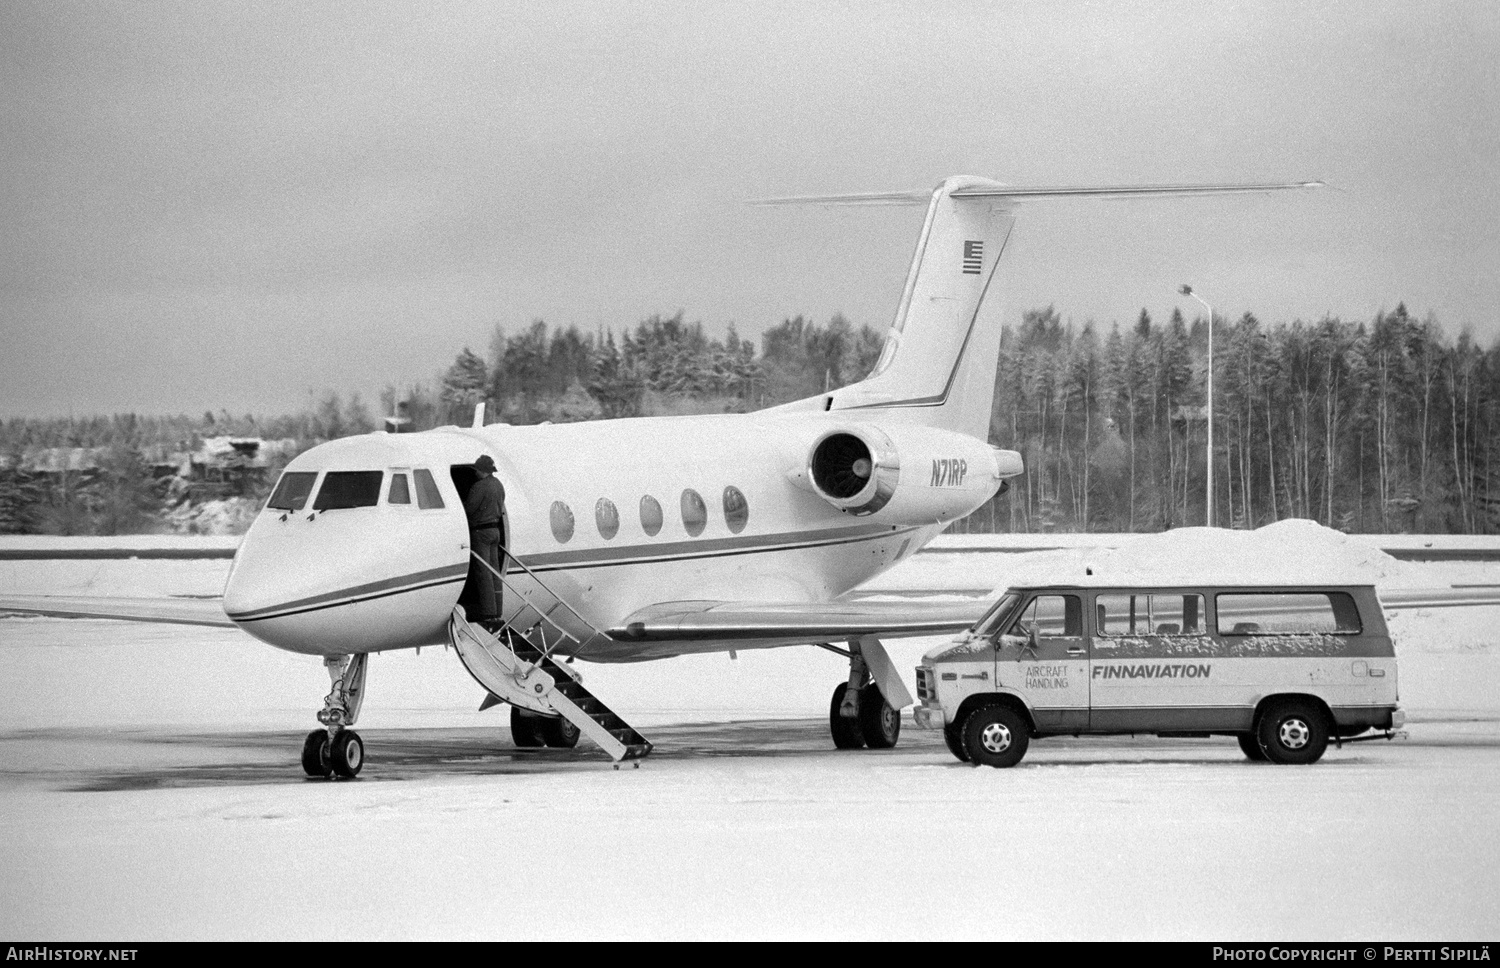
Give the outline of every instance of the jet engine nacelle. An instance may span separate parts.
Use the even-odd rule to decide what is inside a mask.
[[[806,466],[794,476],[834,507],[849,514],[925,523],[950,520],[967,514],[987,501],[1001,486],[1005,479],[1022,471],[1020,454],[999,450],[966,435],[921,426],[850,424],[823,432],[809,449]]]

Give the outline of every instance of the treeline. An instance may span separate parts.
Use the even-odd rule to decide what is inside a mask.
[[[1214,327],[1215,517],[1221,526],[1253,527],[1286,517],[1306,517],[1347,532],[1500,532],[1500,486],[1492,487],[1500,457],[1500,350],[1478,347],[1466,331],[1451,340],[1434,319],[1416,320],[1400,306],[1367,322],[1321,320],[1264,326],[1251,314]],[[1020,326],[1003,329],[990,441],[1023,454],[1026,470],[1008,490],[955,528],[960,531],[1151,531],[1204,523],[1208,321],[1175,313],[1163,324],[1144,311],[1132,327],[1075,326],[1050,307],[1026,313]],[[856,382],[870,372],[882,346],[879,333],[836,316],[822,326],[799,315],[763,333],[759,348],[730,329],[719,339],[679,315],[646,319],[621,335],[534,324],[513,334],[496,327],[483,357],[465,346],[448,369],[434,380],[385,388],[381,416],[400,412],[409,431],[470,421],[475,404],[485,402],[489,420],[520,424],[665,414],[751,411]],[[164,450],[193,449],[205,438],[224,435],[296,440],[286,456],[327,439],[375,430],[381,422],[361,400],[330,393],[287,415],[124,416],[0,421],[0,532],[111,533],[144,529],[174,495],[152,468]],[[89,474],[19,472],[28,452],[66,447],[105,449]]]
[[[1214,523],[1246,529],[1288,517],[1309,518],[1347,532],[1493,533],[1500,529],[1496,458],[1500,456],[1500,353],[1477,346],[1467,331],[1451,340],[1432,317],[1418,321],[1401,305],[1367,323],[1327,319],[1266,327],[1249,312],[1231,325],[1216,321],[1214,333]],[[969,528],[1022,531],[1056,530],[1149,531],[1204,523],[1206,511],[1206,390],[1208,327],[1201,317],[1188,326],[1179,312],[1160,325],[1144,311],[1129,329],[1066,326],[1051,307],[1027,313],[1021,326],[1004,332],[991,438],[1024,454],[1026,471],[1008,494],[969,520]]]
[[[467,423],[478,403],[485,402],[488,419],[520,424],[673,414],[748,411],[808,396],[864,378],[878,358],[882,337],[867,325],[857,330],[840,314],[821,326],[799,315],[763,332],[759,354],[753,342],[740,338],[732,324],[723,339],[709,338],[700,322],[687,323],[681,313],[671,317],[653,316],[617,338],[610,330],[586,335],[574,327],[551,329],[542,320],[514,335],[496,327],[485,358],[465,347],[435,386],[422,383],[387,387],[382,401],[391,413],[399,407],[415,431],[447,423]]]

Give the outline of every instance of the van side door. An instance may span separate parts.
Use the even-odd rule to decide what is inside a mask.
[[[1030,706],[1039,733],[1063,733],[1087,729],[1089,708],[1088,637],[1083,620],[1083,596],[1077,592],[1035,592],[998,640],[996,684],[1018,692]]]

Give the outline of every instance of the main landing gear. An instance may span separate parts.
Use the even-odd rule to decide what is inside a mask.
[[[850,644],[848,652],[827,645],[823,647],[848,655],[850,662],[850,678],[836,687],[831,698],[829,716],[830,730],[836,749],[889,749],[897,746],[901,725],[901,707],[890,703],[887,693],[900,691],[893,697],[910,705],[911,699],[893,669],[882,645],[871,636]]]
[[[308,777],[326,779],[336,776],[350,780],[359,774],[364,764],[364,749],[362,739],[352,728],[357,719],[363,698],[369,653],[351,655],[330,656],[323,660],[333,686],[316,718],[326,727],[310,732],[304,741],[302,753],[302,766]]]

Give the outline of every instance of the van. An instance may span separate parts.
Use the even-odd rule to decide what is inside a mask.
[[[1390,738],[1406,719],[1398,704],[1396,658],[1378,598],[1372,585],[1183,585],[1148,587],[1126,585],[1048,584],[1009,588],[976,624],[950,644],[926,653],[917,671],[917,726],[942,729],[952,755],[975,765],[1010,767],[1022,760],[1031,739],[1057,735],[1156,734],[1160,736],[1234,736],[1248,759],[1289,765],[1316,763],[1332,740]]]

